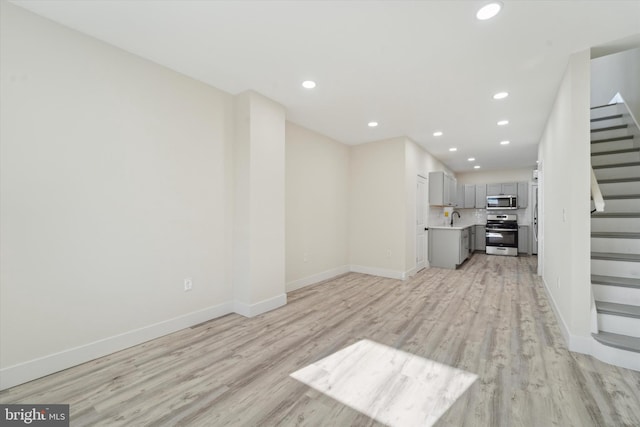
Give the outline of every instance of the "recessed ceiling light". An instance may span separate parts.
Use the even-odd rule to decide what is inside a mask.
[[[511,141],[505,140],[504,140],[499,143],[502,145],[508,145],[510,142]]]
[[[474,168],[475,169],[480,169],[480,166],[479,165],[475,165]]]
[[[500,12],[502,5],[500,2],[494,2],[487,4],[478,10],[476,16],[478,20],[487,20],[492,18]]]
[[[368,126],[371,127],[376,127],[378,126],[378,122],[372,121],[368,123]]]
[[[471,157],[467,159],[470,163],[471,162],[475,161],[475,158]]]
[[[497,122],[497,125],[502,126],[509,124],[509,121],[507,120],[502,120]]]
[[[302,86],[307,89],[312,89],[316,87],[316,83],[313,81],[309,80],[302,82]]]
[[[441,131],[437,131],[433,133],[433,136],[437,136],[436,137],[444,135],[443,134],[443,132]]]
[[[503,99],[509,96],[508,92],[500,92],[493,95],[493,99],[494,99],[498,100]]]
[[[457,148],[453,147],[451,148],[449,148],[450,153],[451,152],[453,152],[457,151]]]

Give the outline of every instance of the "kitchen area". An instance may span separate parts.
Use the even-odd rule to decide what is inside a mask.
[[[531,179],[505,182],[495,182],[481,183],[481,179],[476,179],[477,183],[459,183],[452,175],[443,171],[429,172],[429,204],[432,211],[438,213],[430,216],[428,227],[428,260],[431,267],[455,269],[477,251],[499,256],[527,256],[537,254],[537,185],[535,172],[527,172]]]

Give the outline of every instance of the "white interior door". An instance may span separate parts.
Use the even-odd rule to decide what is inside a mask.
[[[427,237],[425,229],[426,229],[426,212],[427,200],[426,179],[419,175],[417,179],[416,206],[416,272],[426,267],[426,251]]]

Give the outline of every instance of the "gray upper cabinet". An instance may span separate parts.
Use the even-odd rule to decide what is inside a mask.
[[[456,196],[456,202],[455,206],[459,208],[465,208],[465,189],[463,184],[457,184],[456,187],[457,191]]]
[[[510,183],[503,183],[487,184],[487,196],[506,195],[517,195],[518,189],[518,184],[514,182]]]
[[[464,184],[464,208],[475,208],[476,206],[476,186],[472,184]]]
[[[428,177],[429,185],[429,204],[437,206],[454,206],[456,203],[456,180],[451,176],[442,171],[430,172]]]
[[[528,182],[511,182],[507,183],[479,184],[466,184],[457,186],[458,193],[456,206],[460,208],[469,208],[486,209],[486,200],[487,196],[507,195],[512,195],[517,196],[518,208],[526,208],[528,205]],[[445,204],[443,206],[453,206]],[[452,200],[456,200],[455,196]],[[460,194],[462,192],[465,194]]]
[[[486,208],[487,185],[485,184],[477,184],[475,187],[475,208],[482,208],[482,209]]]
[[[452,176],[447,174],[445,174],[445,182],[447,182],[450,190],[450,196],[448,200],[448,206],[455,206],[457,202],[457,183],[456,179]]]
[[[528,205],[528,183],[526,182],[518,182],[517,185],[517,199],[518,207],[521,208],[526,208]]]
[[[502,184],[498,183],[499,184],[487,184],[486,187],[486,195],[489,196],[493,196],[503,194],[502,191]]]
[[[517,195],[518,189],[518,184],[516,183],[503,183],[502,186],[502,193],[500,194],[509,195]]]

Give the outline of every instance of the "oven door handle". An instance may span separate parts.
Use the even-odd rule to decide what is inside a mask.
[[[517,229],[499,228],[486,228],[487,233],[488,232],[493,231],[517,231]]]

